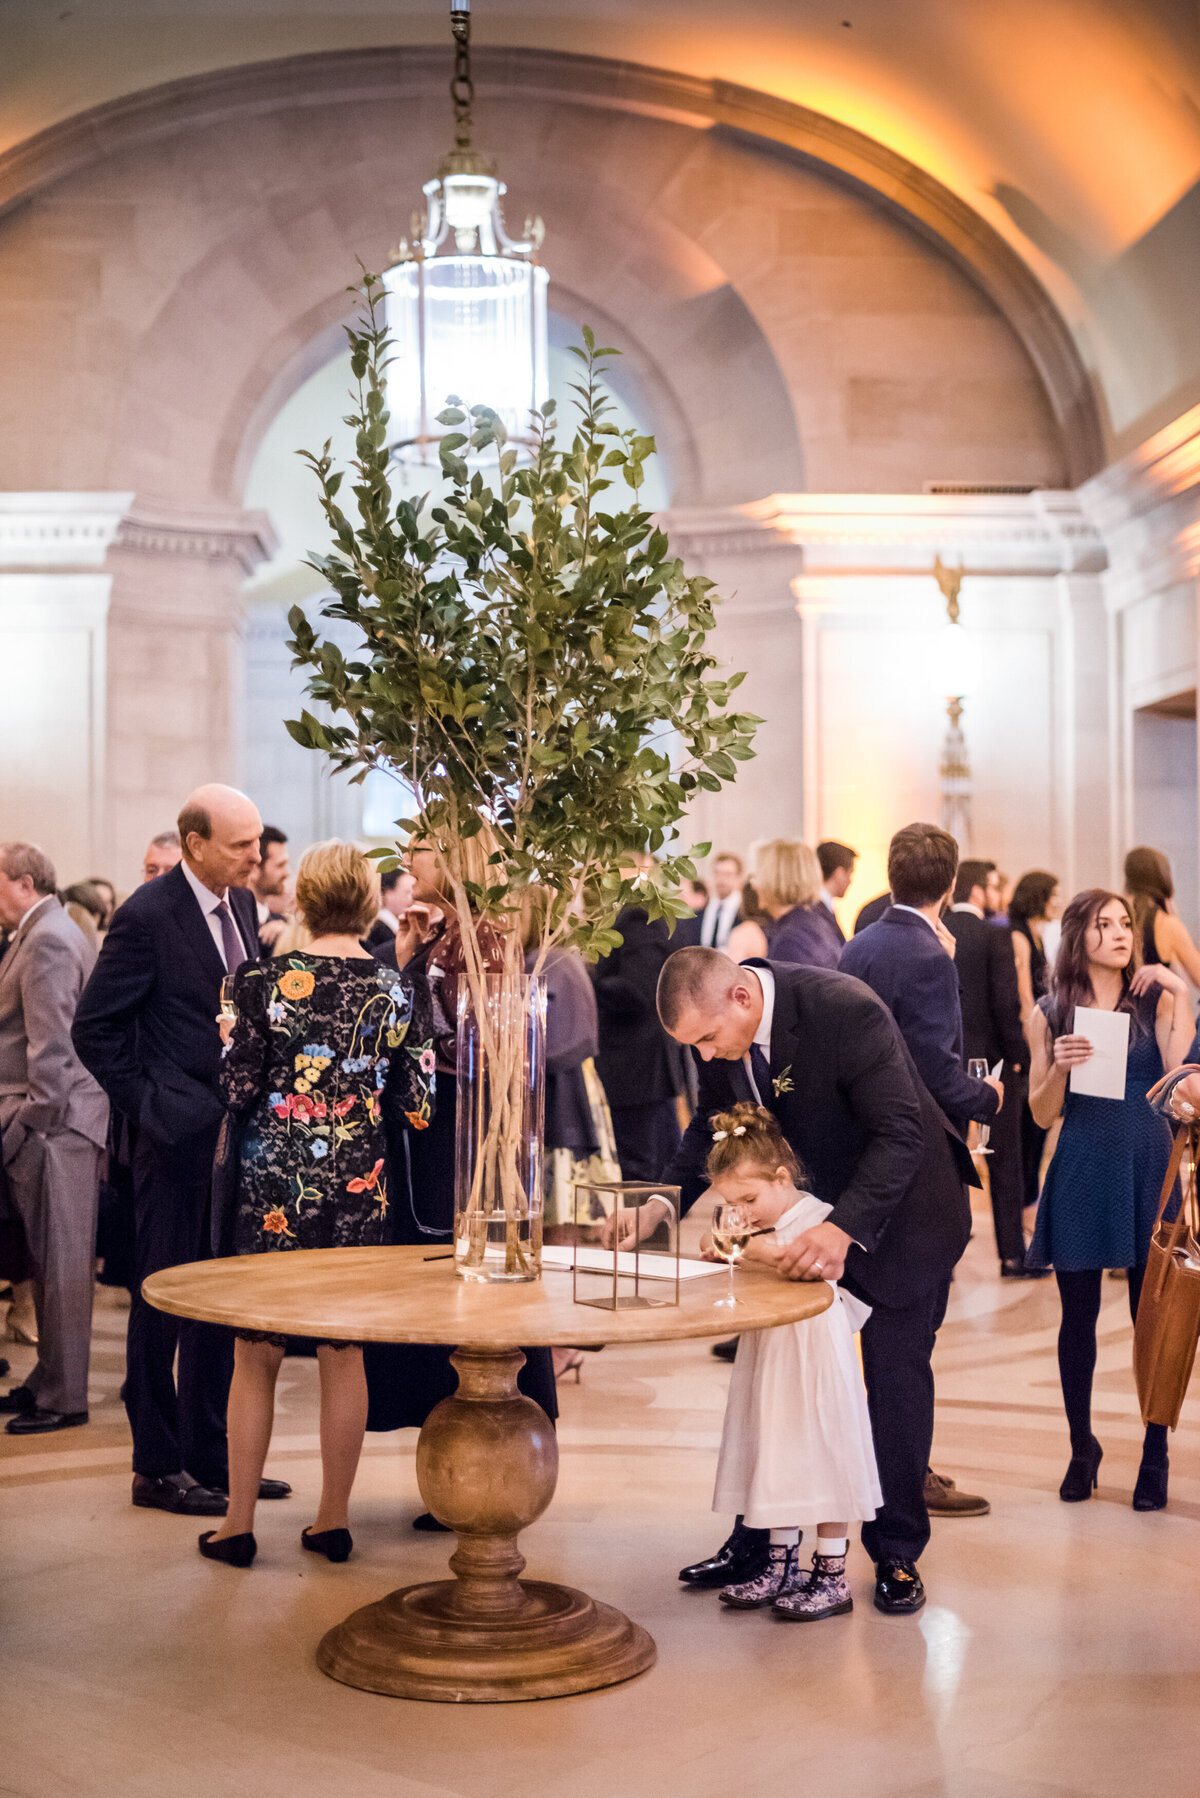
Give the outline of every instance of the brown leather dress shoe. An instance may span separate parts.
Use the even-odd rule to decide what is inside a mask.
[[[927,1509],[931,1516],[951,1516],[964,1517],[985,1516],[990,1513],[990,1503],[984,1497],[959,1491],[954,1480],[927,1469],[924,1485],[924,1496]]]

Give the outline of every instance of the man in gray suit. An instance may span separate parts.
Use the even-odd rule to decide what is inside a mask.
[[[0,843],[0,926],[14,933],[0,966],[0,1128],[9,1199],[23,1226],[33,1267],[39,1346],[38,1362],[28,1380],[0,1398],[0,1412],[12,1413],[8,1434],[41,1434],[86,1423],[99,1161],[106,1134],[109,1101],[74,1053],[70,1030],[79,996],[96,959],[95,949],[57,901],[55,870],[46,855],[32,843]]]

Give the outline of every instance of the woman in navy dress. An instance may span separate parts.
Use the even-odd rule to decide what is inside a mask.
[[[416,1123],[428,1123],[434,1063],[433,1037],[415,1028],[412,981],[376,961],[359,943],[378,910],[377,881],[370,862],[352,845],[332,841],[307,851],[297,875],[297,904],[313,940],[301,951],[243,965],[234,978],[236,1014],[220,1070],[221,1096],[240,1129],[234,1250],[241,1254],[384,1244],[389,1203],[382,1118],[385,1094]],[[256,1551],[252,1522],[272,1426],[275,1384],[287,1341],[281,1335],[238,1330],[228,1410],[230,1497],[225,1524],[200,1538],[200,1551],[210,1558],[248,1567]],[[301,1534],[302,1546],[343,1562],[351,1549],[346,1513],[366,1422],[367,1396],[361,1344],[320,1340],[317,1345],[321,1400],[322,1495],[314,1528]]]
[[[1145,1095],[1161,1076],[1181,1064],[1193,1034],[1186,985],[1170,968],[1142,966],[1130,909],[1121,895],[1094,888],[1078,894],[1064,912],[1060,945],[1047,992],[1032,1017],[1030,1105],[1037,1123],[1047,1129],[1062,1113],[1062,1131],[1046,1178],[1028,1264],[1055,1268],[1062,1309],[1057,1355],[1073,1455],[1059,1494],[1068,1503],[1091,1497],[1103,1451],[1091,1429],[1091,1397],[1103,1272],[1107,1267],[1127,1268],[1130,1309],[1134,1319],[1171,1142],[1169,1124],[1152,1110]],[[1084,1065],[1094,1053],[1089,1039],[1074,1028],[1076,1006],[1129,1013],[1130,1029],[1124,1099],[1115,1101],[1069,1091],[1070,1070]],[[1135,1509],[1161,1509],[1167,1501],[1166,1428],[1149,1425],[1134,1497]]]

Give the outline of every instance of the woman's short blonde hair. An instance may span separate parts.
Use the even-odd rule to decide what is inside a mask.
[[[329,934],[361,936],[370,928],[380,909],[379,884],[374,864],[354,845],[335,839],[312,846],[301,859],[296,881],[296,904],[313,938]]]
[[[801,840],[774,839],[756,846],[754,855],[753,884],[763,908],[810,906],[819,901],[822,880],[819,861],[814,850]]]

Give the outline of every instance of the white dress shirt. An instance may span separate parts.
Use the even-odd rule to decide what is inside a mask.
[[[938,936],[937,925],[930,919],[926,913],[915,907],[906,905],[893,903],[892,910],[903,910],[921,918],[937,938]]]
[[[182,871],[201,908],[223,966],[229,971],[225,953],[221,922],[216,914],[220,905],[228,900],[228,889],[224,895],[216,895],[195,875],[184,858],[181,862]],[[245,938],[232,907],[228,906],[236,934],[245,947]],[[257,946],[253,950],[247,949],[248,959],[257,953]]]
[[[981,921],[986,921],[986,915],[981,909],[968,902],[957,902],[950,908],[957,913],[969,913],[976,916]]]
[[[741,891],[736,891],[723,899],[710,899],[703,911],[700,938],[702,946],[724,949],[732,932],[741,903]]]
[[[834,899],[826,887],[823,884],[820,891],[820,900],[836,918],[836,907]]]

